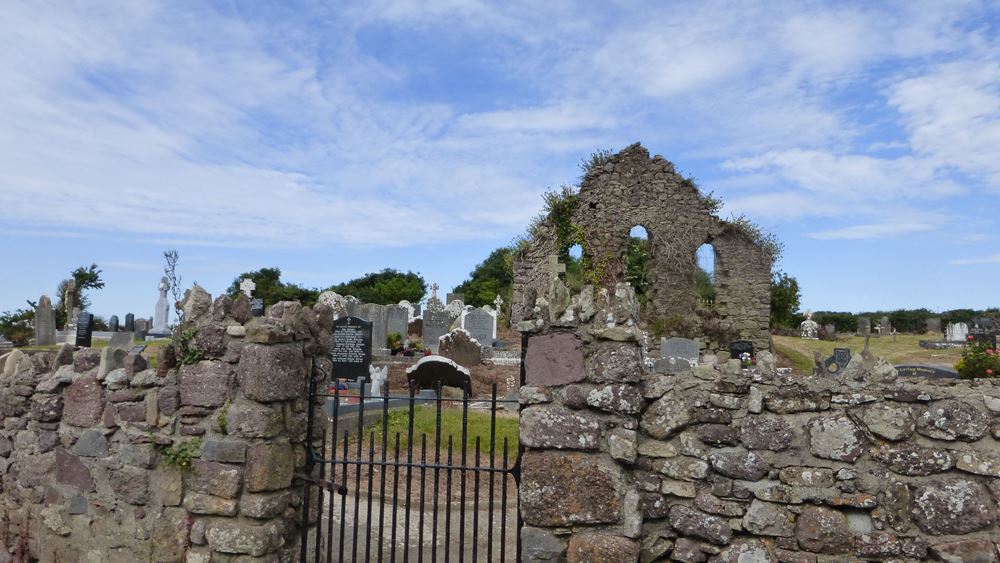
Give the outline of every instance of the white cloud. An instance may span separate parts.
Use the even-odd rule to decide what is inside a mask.
[[[992,255],[978,258],[960,259],[956,259],[949,262],[949,264],[956,265],[966,265],[989,264],[1000,264],[1000,254],[994,254]]]
[[[935,225],[922,223],[884,223],[880,224],[874,224],[856,225],[844,228],[810,233],[809,237],[820,240],[849,239],[862,239],[883,238],[924,231],[932,230]]]

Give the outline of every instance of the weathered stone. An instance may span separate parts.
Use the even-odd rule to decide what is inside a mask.
[[[217,358],[223,355],[226,349],[225,336],[225,327],[218,325],[210,324],[199,327],[189,343],[190,348],[201,353],[204,358]]]
[[[100,350],[100,359],[96,377],[100,380],[106,379],[109,373],[122,368],[124,360],[127,355],[127,350],[111,347],[110,345]]]
[[[733,427],[721,424],[706,424],[700,425],[696,428],[696,434],[701,441],[712,446],[729,446],[736,445],[739,441],[738,431]]]
[[[144,357],[138,354],[130,354],[123,359],[123,366],[126,376],[130,379],[140,372],[145,371],[148,367],[148,362]]]
[[[224,499],[210,495],[189,491],[184,497],[183,506],[185,509],[194,514],[232,516],[236,514],[237,510],[237,501],[234,500]]]
[[[646,410],[641,419],[640,426],[645,433],[657,439],[668,439],[693,422],[689,401],[678,394],[671,392],[652,403]]]
[[[599,448],[601,436],[601,425],[596,421],[561,407],[555,406],[531,406],[521,411],[520,430],[520,440],[526,447],[541,448],[595,450]]]
[[[687,457],[675,457],[677,458],[659,459],[655,460],[652,465],[654,469],[674,479],[691,480],[701,480],[706,478],[708,474],[709,464],[699,459]]]
[[[227,499],[234,499],[239,491],[242,480],[242,467],[197,459],[192,461],[192,470],[183,474],[185,487],[190,491],[205,493]]]
[[[59,421],[62,416],[64,404],[62,395],[36,395],[32,398],[31,413],[33,418],[40,422],[52,422]]]
[[[157,349],[157,358],[156,375],[159,377],[165,377],[170,370],[177,366],[177,362],[176,353],[173,346],[162,346]]]
[[[268,519],[276,517],[283,513],[289,504],[291,495],[286,491],[281,492],[256,494],[245,493],[240,497],[240,512],[245,516],[258,519]]]
[[[207,407],[214,407],[221,406],[225,401],[232,386],[232,374],[230,366],[223,362],[206,360],[195,364],[182,366],[180,370],[179,381],[180,404]]]
[[[890,527],[900,533],[906,532],[910,528],[911,516],[910,518],[911,507],[910,503],[911,497],[909,489],[903,482],[891,482],[886,485],[885,489],[879,496],[879,506],[885,520]]]
[[[525,563],[538,563],[563,561],[567,548],[566,541],[558,537],[550,530],[528,526],[523,526],[520,531],[522,547],[522,558]]]
[[[275,436],[283,430],[283,423],[281,412],[268,406],[255,402],[238,399],[229,406],[226,412],[227,430],[231,434],[247,438],[267,438]]]
[[[630,382],[634,383],[639,381],[643,372],[639,347],[634,343],[602,342],[591,347],[585,361],[585,372],[589,380],[598,383]]]
[[[859,419],[870,432],[876,436],[893,441],[903,440],[913,433],[915,425],[910,409],[906,406],[889,403],[879,403],[864,407],[860,411]]]
[[[699,538],[717,545],[726,545],[732,540],[733,534],[726,520],[715,516],[707,515],[684,505],[674,505],[670,511],[669,520],[674,529],[682,534]]]
[[[586,376],[582,346],[582,342],[574,335],[567,333],[557,333],[530,337],[525,357],[525,376],[526,384],[531,385],[549,386],[560,385],[583,381]]]
[[[997,547],[988,539],[966,539],[935,544],[930,546],[931,553],[944,563],[995,563],[1000,560],[1000,554]]]
[[[671,560],[678,561],[682,563],[702,563],[706,561],[708,556],[703,552],[699,543],[687,538],[678,538],[675,542],[674,548],[671,554]]]
[[[673,443],[654,440],[640,440],[638,446],[638,454],[643,456],[652,457],[675,457],[680,454],[677,448]]]
[[[466,330],[458,328],[442,336],[439,340],[439,347],[438,354],[450,359],[463,366],[469,367],[481,364],[483,345],[490,346],[493,342],[479,342]]]
[[[117,470],[111,471],[109,475],[109,482],[111,489],[119,498],[132,505],[145,505],[150,501],[149,488],[149,475],[145,470],[134,467],[126,466]]]
[[[522,479],[519,493],[522,513],[525,523],[534,526],[562,526],[578,524],[616,523],[622,514],[623,482],[622,471],[613,461],[599,454],[534,451],[529,450],[522,455]]]
[[[669,479],[662,479],[660,486],[660,491],[665,494],[683,498],[694,498],[697,494],[697,488],[694,482],[681,481],[677,481]]]
[[[730,450],[714,452],[708,456],[714,471],[731,478],[753,481],[759,480],[768,474],[769,468],[766,462],[753,452],[741,449]]]
[[[715,407],[730,410],[738,410],[742,408],[744,400],[740,397],[736,397],[729,395],[725,395],[717,393],[709,393],[709,403]]]
[[[783,419],[774,417],[747,417],[740,428],[740,439],[747,448],[761,450],[780,451],[788,448],[791,444],[793,437],[793,432],[788,422]]]
[[[955,465],[952,455],[946,450],[938,450],[920,447],[912,443],[902,443],[897,445],[884,445],[870,451],[873,458],[884,464],[889,469],[898,474],[910,476],[924,476],[947,471]]]
[[[847,553],[854,548],[854,539],[846,517],[838,511],[820,507],[807,507],[798,517],[796,523],[796,538],[800,547],[807,551],[828,554],[838,554]]]
[[[968,403],[958,400],[950,399],[935,402],[922,408],[917,418],[916,425],[917,432],[925,436],[932,438],[951,441],[955,440],[974,441],[984,436],[988,430],[991,418],[980,409]]]
[[[56,481],[74,487],[83,492],[90,492],[95,490],[95,483],[91,473],[78,457],[71,454],[62,448],[55,449],[55,461]]]
[[[231,463],[243,463],[246,459],[246,452],[247,446],[246,442],[230,440],[217,440],[211,439],[204,441],[201,451],[201,458],[208,461],[215,461]]]
[[[283,533],[284,527],[279,519],[259,525],[254,525],[230,519],[218,519],[210,522],[205,535],[209,545],[212,549],[223,553],[234,554],[246,554],[254,556],[259,556],[274,552],[283,545]]]
[[[80,427],[88,427],[96,425],[101,419],[104,408],[104,394],[101,384],[94,377],[82,377],[67,388],[64,393],[64,405],[62,419],[67,424]]]
[[[822,468],[802,467],[789,467],[782,469],[779,473],[779,478],[782,483],[793,486],[824,487],[830,487],[834,485],[833,473],[831,470]]]
[[[627,538],[599,533],[587,533],[583,534],[574,534],[569,541],[567,553],[567,563],[605,562],[610,563],[633,563],[638,560],[639,547],[637,543]]]
[[[615,428],[608,436],[608,450],[610,455],[617,460],[628,463],[634,463],[637,457],[637,435],[636,431],[622,428]]]
[[[958,453],[955,465],[960,470],[980,475],[1000,478],[1000,453],[973,451],[964,452]]]
[[[637,414],[641,409],[643,402],[638,390],[635,385],[621,384],[613,384],[594,388],[587,394],[586,403],[590,406],[602,410],[623,414]]]
[[[808,424],[809,443],[812,454],[821,458],[848,462],[853,463],[864,453],[864,435],[849,417],[844,415],[832,417],[820,417],[811,419]]]
[[[183,298],[181,301],[181,306],[183,313],[183,317],[186,321],[193,322],[200,320],[202,316],[206,315],[211,311],[212,301],[210,294],[202,288],[199,284],[195,283],[191,289],[186,290]]]
[[[699,423],[729,424],[733,422],[732,411],[716,408],[692,408],[694,419]]]
[[[240,385],[248,398],[263,402],[295,399],[304,395],[307,377],[301,344],[291,343],[268,346],[253,344],[246,345],[240,358],[238,370]]]
[[[794,515],[782,506],[758,500],[753,500],[742,520],[743,528],[755,535],[789,537],[794,535]]]
[[[100,353],[98,350],[91,348],[83,348],[75,354],[73,363],[74,369],[77,373],[82,373],[87,372],[99,366],[100,362]]]
[[[718,559],[718,563],[777,563],[778,559],[769,546],[763,541],[756,539],[736,539],[729,547],[722,552]]]
[[[812,412],[826,410],[830,408],[830,400],[829,395],[810,391],[799,387],[792,387],[781,389],[767,396],[764,401],[767,410],[779,414],[789,414],[799,412]]]
[[[119,453],[122,462],[126,464],[147,469],[152,469],[156,466],[157,454],[155,446],[151,444],[122,444]]]
[[[924,482],[914,486],[912,496],[912,519],[923,532],[934,535],[956,535],[969,533],[985,529],[992,525],[996,519],[996,506],[987,489],[979,482],[967,479],[948,479],[948,480]]]
[[[706,492],[701,492],[695,498],[695,506],[701,510],[708,513],[728,517],[741,517],[745,514],[747,505],[741,502],[727,501],[722,500],[715,496]]]
[[[72,451],[75,455],[83,457],[105,457],[109,455],[108,442],[103,433],[96,430],[87,430],[81,434],[81,436],[73,446]]]
[[[247,451],[246,476],[246,489],[251,492],[271,491],[289,487],[293,477],[294,459],[293,450],[291,444],[269,443],[262,443],[251,446]]]
[[[855,541],[856,553],[859,557],[880,559],[899,555],[903,546],[896,535],[884,532],[873,532],[862,534],[857,536]]]

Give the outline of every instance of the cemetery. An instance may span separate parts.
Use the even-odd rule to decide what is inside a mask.
[[[371,303],[327,289],[310,306],[297,301],[264,302],[251,278],[238,280],[239,293],[212,296],[197,284],[187,290],[171,323],[170,280],[163,276],[151,318],[112,316],[107,331],[94,331],[94,313],[67,308],[65,330],[59,332],[51,299],[43,294],[34,311],[34,346],[0,346],[0,561],[365,561],[381,559],[655,562],[997,561],[1000,545],[1000,381],[992,376],[997,328],[991,316],[958,322],[928,321],[921,334],[901,332],[888,315],[856,318],[856,330],[842,331],[810,311],[785,332],[770,330],[773,249],[758,230],[714,216],[712,202],[668,160],[635,143],[587,170],[580,187],[540,220],[514,256],[512,297],[476,307],[433,283],[425,302]],[[643,299],[629,280],[624,259],[634,226],[646,228],[651,250]],[[708,303],[693,290],[696,252],[706,243],[715,249],[715,298]],[[580,244],[583,284],[569,283],[568,250]]]

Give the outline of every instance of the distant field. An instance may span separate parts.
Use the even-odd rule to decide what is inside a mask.
[[[934,338],[926,335],[902,335],[897,335],[895,343],[891,336],[870,339],[870,351],[894,364],[921,364],[936,365],[952,368],[961,356],[961,349],[933,350],[924,349],[919,346],[919,341]],[[843,336],[836,341],[808,340],[796,337],[782,336],[774,336],[773,339],[777,353],[787,359],[797,373],[811,373],[814,366],[813,353],[818,351],[823,359],[832,355],[834,348],[849,347],[854,355],[864,350],[864,337],[852,336]]]

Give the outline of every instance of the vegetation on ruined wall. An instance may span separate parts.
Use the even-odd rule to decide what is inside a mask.
[[[262,298],[266,306],[282,301],[298,301],[307,306],[314,304],[318,300],[319,291],[315,289],[308,289],[292,283],[281,282],[281,270],[275,266],[274,268],[262,268],[258,270],[241,274],[236,277],[226,291],[232,297],[236,297],[240,292],[240,283],[246,278],[252,279],[256,286],[253,292],[254,298]]]
[[[172,468],[182,472],[188,472],[193,470],[192,461],[200,455],[200,450],[202,446],[202,441],[199,437],[173,446],[161,446],[159,450],[161,457],[160,466],[166,468]]]
[[[394,269],[386,268],[379,272],[373,273],[368,273],[361,277],[328,288],[341,295],[352,295],[363,302],[384,305],[396,304],[404,299],[414,304],[420,301],[426,293],[427,285],[424,279],[418,274],[408,271],[404,273]]]
[[[741,234],[746,238],[761,248],[766,257],[770,260],[772,264],[778,262],[784,250],[784,243],[779,240],[776,235],[765,231],[758,225],[744,215],[734,215],[730,216],[729,220],[723,222],[725,227]]]

